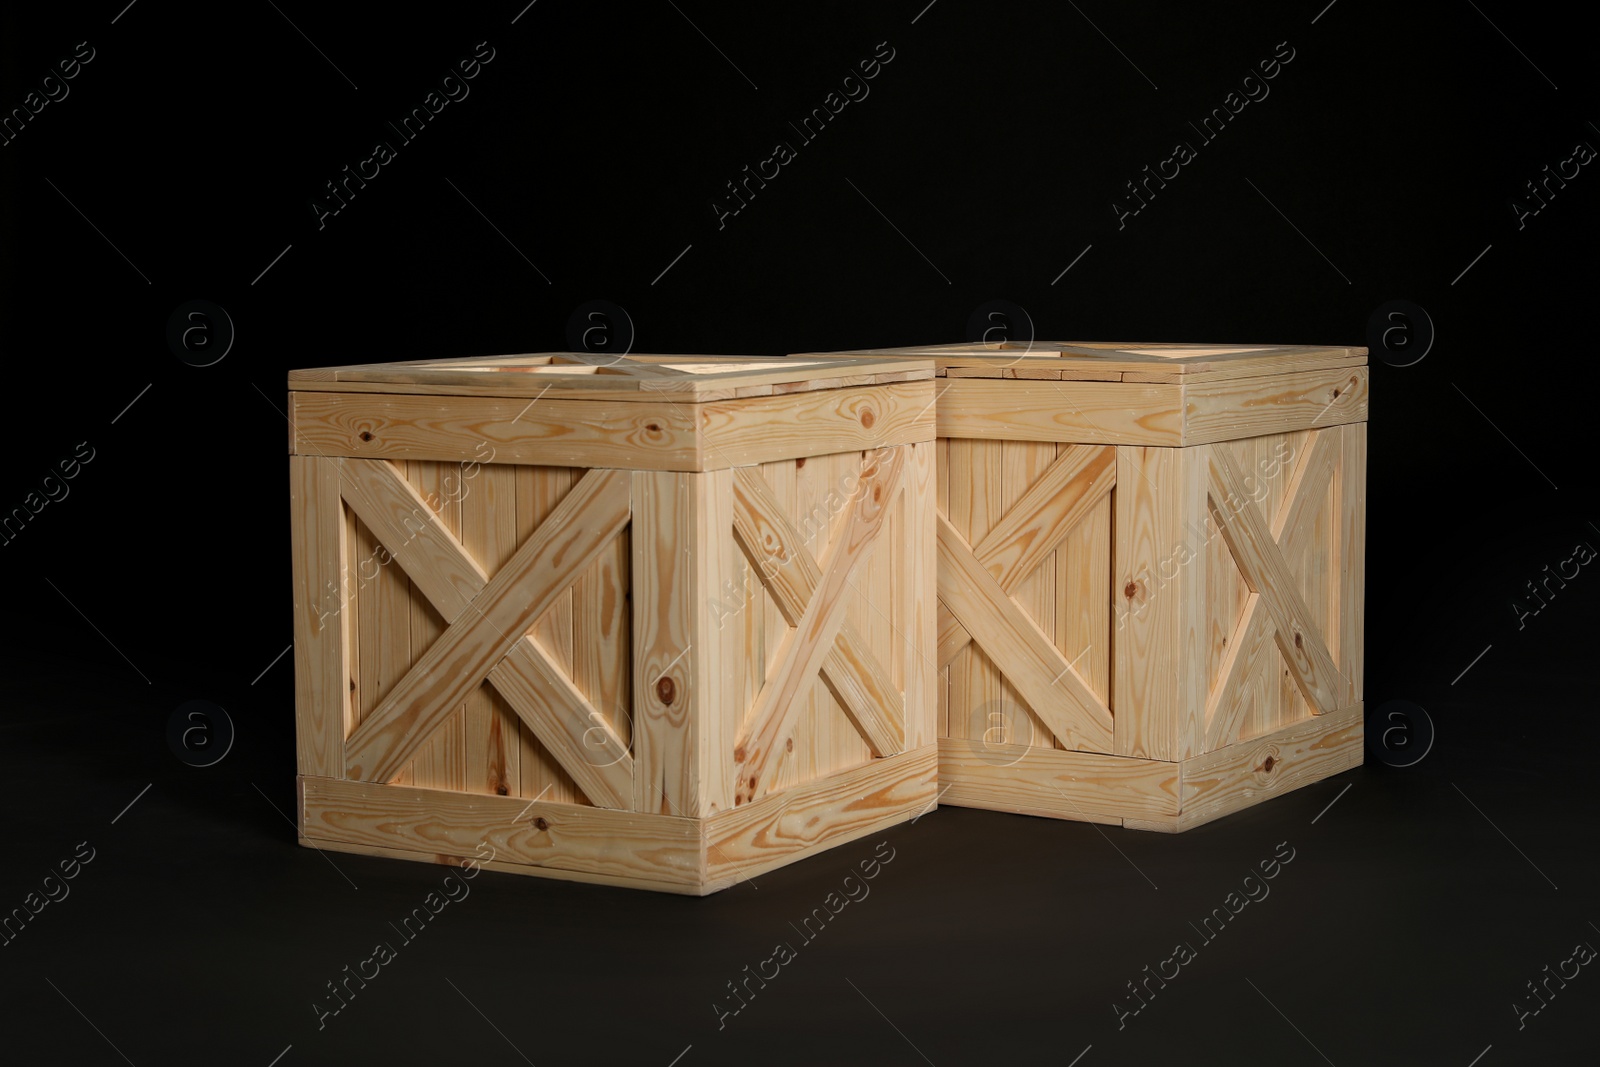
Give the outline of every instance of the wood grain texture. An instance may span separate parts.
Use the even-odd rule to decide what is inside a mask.
[[[350,643],[345,606],[347,562],[346,522],[339,495],[337,465],[331,460],[312,457],[290,457],[292,571],[293,575],[293,632],[297,761],[300,774],[342,778],[344,739],[351,724],[350,691]]]
[[[399,771],[424,736],[434,728],[487,676],[490,668],[507,655],[534,622],[628,520],[628,475],[594,470],[574,489],[548,520],[489,581],[473,602],[471,618],[460,617],[422,657],[411,671],[350,737],[346,745],[347,774],[365,780],[386,781]]]
[[[938,733],[938,698],[941,679],[935,654],[937,606],[936,471],[938,444],[930,441],[910,446],[900,506],[901,525],[896,532],[903,540],[899,566],[891,577],[899,600],[898,626],[891,642],[903,658],[903,743],[909,751],[936,744]]]
[[[290,394],[296,453],[371,459],[376,458],[665,470],[697,470],[701,461],[700,431],[693,410],[666,400],[653,403],[604,402],[550,397],[461,397],[443,401],[434,396],[295,392]]]
[[[933,440],[935,420],[933,381],[925,380],[884,385],[704,404],[694,410],[703,439],[701,469],[741,467],[782,459],[874,450],[889,446]]]
[[[1177,449],[1118,447],[1113,593],[1117,604],[1113,693],[1115,708],[1113,754],[1171,760],[1177,751],[1180,685],[1177,669],[1183,644],[1181,601],[1187,570],[1180,547],[1193,535],[1184,529],[1183,453]]]
[[[737,559],[732,537],[732,472],[726,470],[700,474],[633,474],[633,558],[635,810],[701,817],[734,806],[733,745],[739,722],[741,681],[730,660],[740,652],[739,631],[730,628],[715,607],[716,594],[734,580]]]
[[[707,887],[718,889],[761,874],[780,866],[906,821],[934,809],[936,800],[937,752],[932,744],[794,787],[716,815],[705,821]]]
[[[1182,762],[1182,803],[1176,828],[1181,831],[1326,778],[1362,763],[1364,706],[1357,704]]]
[[[973,740],[946,738],[939,742],[941,804],[1087,821],[1117,822],[1126,817],[1176,816],[1179,811],[1179,763],[1039,747],[987,745]]]
[[[465,856],[483,855],[491,847],[496,861],[629,880],[627,884],[656,883],[698,889],[705,884],[700,821],[660,815],[646,816],[585,806],[361,782],[302,777],[300,835],[322,846],[358,845],[432,855]]]
[[[1368,417],[1369,371],[1363,367],[1298,372],[1239,380],[1183,386],[1184,419],[1182,444],[1193,445],[1366,421]]]
[[[1366,424],[1355,424],[1341,428],[1341,459],[1337,486],[1338,556],[1334,566],[1338,584],[1337,607],[1339,615],[1337,642],[1339,669],[1345,681],[1346,701],[1352,703],[1364,700],[1364,605],[1367,443]]]
[[[1160,384],[1125,385],[1111,382],[1069,382],[1021,385],[1012,381],[989,379],[947,379],[947,387],[939,394],[937,423],[939,437],[1100,444],[1182,445],[1184,428],[1183,387]]]

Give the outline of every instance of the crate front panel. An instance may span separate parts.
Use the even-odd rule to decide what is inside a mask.
[[[939,514],[959,542],[946,551],[969,554],[1008,596],[995,612],[958,619],[945,604],[940,608],[941,736],[969,740],[983,750],[1010,744],[1106,752],[1112,737],[1097,724],[1052,726],[1020,690],[1011,670],[1017,632],[1030,626],[1038,632],[1024,685],[1036,700],[1054,707],[1073,700],[1060,682],[1075,680],[1092,700],[1109,709],[1111,702],[1111,582],[1114,449],[1102,446],[958,438],[940,440]],[[995,588],[965,585],[964,598],[978,601]]]
[[[942,535],[939,584],[939,736],[968,744],[974,758],[1010,762],[1023,746],[1177,761],[1284,728],[1313,717],[1307,686],[1316,694],[1319,714],[1345,708],[1361,700],[1361,584],[1364,521],[1365,425],[1354,424],[1185,448],[1123,446],[941,437],[937,500]],[[1233,495],[1211,475],[1216,454],[1244,487]]]
[[[584,469],[422,461],[342,461],[341,482],[364,482],[381,473],[398,509],[408,487],[413,510],[424,505],[457,544],[446,543],[416,510],[392,512],[387,542],[372,531],[348,499],[341,501],[348,555],[343,604],[349,635],[350,709],[344,738],[348,740],[447,631],[448,624],[420,581],[413,581],[398,556],[423,540],[435,540],[434,552],[453,551],[492,578],[537,531],[585,473]],[[390,782],[424,788],[531,798],[579,804],[593,803],[562,763],[490,680],[477,683],[426,737]],[[527,630],[544,656],[627,749],[631,731],[631,627],[629,609],[630,536],[622,527]],[[577,753],[597,764],[616,754],[590,744]],[[346,491],[367,506],[368,494],[352,485]]]

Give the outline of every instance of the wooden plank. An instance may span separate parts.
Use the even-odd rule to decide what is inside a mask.
[[[703,439],[702,469],[746,466],[781,459],[873,450],[887,446],[930,440],[935,436],[934,385],[930,379],[895,384],[704,404],[696,410]]]
[[[911,819],[934,808],[938,771],[935,747],[929,745],[797,786],[715,815],[704,822],[708,888],[719,889]]]
[[[1177,749],[1180,684],[1173,674],[1181,646],[1181,614],[1179,605],[1187,572],[1178,549],[1189,535],[1183,528],[1182,453],[1177,449],[1122,447],[1118,448],[1113,593],[1117,607],[1113,692],[1116,710],[1112,752],[1118,755],[1170,760]]]
[[[741,555],[734,539],[734,470],[721,469],[692,477],[699,484],[698,499],[689,501],[694,508],[695,533],[691,547],[695,563],[693,624],[696,644],[701,651],[693,667],[695,688],[691,693],[697,726],[700,789],[697,799],[699,813],[710,817],[735,807],[735,779],[737,770],[734,752],[744,712],[742,668],[743,652],[740,630],[723,624],[707,607],[713,591],[727,588],[741,572]]]
[[[433,854],[474,856],[491,847],[496,861],[698,888],[705,880],[700,822],[660,815],[646,817],[599,808],[479,794],[467,794],[354,781],[340,781],[303,777],[300,833],[308,839]]]
[[[442,401],[436,396],[294,392],[290,397],[296,452],[329,456],[665,470],[694,470],[701,461],[700,432],[694,412],[674,403],[616,403],[548,397],[463,397]]]
[[[965,739],[941,739],[939,746],[941,804],[1086,821],[1115,822],[1127,817],[1155,818],[1179,814],[1179,763],[1019,745],[998,746]]]
[[[733,529],[746,556],[790,626],[798,626],[823,579],[822,571],[770,488],[755,468],[739,468],[732,474]],[[840,627],[822,664],[822,675],[876,756],[890,755],[903,749],[903,704],[901,696],[855,626],[846,620]]]
[[[938,529],[938,583],[940,597],[973,635],[979,645],[1005,650],[1006,678],[1052,732],[1071,747],[1103,750],[1112,744],[1113,717],[1054,646],[971,555],[971,550],[949,522],[940,518]]]
[[[1032,726],[1023,715],[1015,724],[1006,713],[1006,696],[1010,686],[997,659],[1002,646],[993,644],[983,646],[975,644],[964,675],[966,693],[959,700],[967,709],[968,735],[1001,742],[1019,741],[1024,743],[1032,734],[1008,732],[1014,727]],[[1008,503],[1005,497],[1004,460],[1008,441],[978,440],[970,444],[970,465],[965,472],[972,483],[966,494],[965,529],[956,531],[968,545],[978,545],[1004,516]],[[970,624],[953,603],[951,607],[970,633]],[[939,591],[942,598],[945,592],[941,583]],[[942,562],[935,566],[942,571]]]
[[[721,750],[725,742],[722,716],[737,713],[716,704],[727,695],[726,679],[707,677],[721,643],[709,636],[715,623],[708,609],[711,575],[720,575],[705,514],[722,508],[720,481],[702,475],[635,472],[632,476],[633,560],[635,811],[704,817],[716,806],[730,804],[720,769],[714,782],[706,777],[710,770],[724,766]]]
[[[350,644],[345,606],[347,561],[345,518],[339,496],[337,466],[330,460],[292,455],[290,463],[293,586],[296,741],[298,771],[302,774],[335,778],[344,776],[343,745],[351,717],[349,677]]]
[[[1360,422],[1368,419],[1369,373],[1365,366],[1352,369],[1338,368],[1182,386],[1184,413],[1181,443],[1191,446],[1200,444]]]
[[[1360,703],[1282,728],[1277,731],[1182,762],[1181,809],[1176,830],[1187,829],[1339,773],[1362,763],[1363,709]]]
[[[472,604],[472,616],[452,625],[367,720],[352,734],[346,745],[347,774],[358,779],[384,781],[398,771],[415,747],[521,638],[532,624],[628,519],[627,474],[594,470],[577,485],[547,522],[491,579]]]
[[[1342,427],[1335,514],[1338,526],[1337,593],[1335,610],[1339,621],[1336,638],[1339,669],[1345,683],[1345,700],[1351,704],[1364,699],[1364,603],[1366,500],[1367,428],[1363,422]]]
[[[822,577],[799,622],[783,639],[778,655],[778,665],[762,691],[742,733],[736,753],[740,781],[739,802],[745,802],[763,794],[777,765],[774,750],[791,731],[798,709],[797,696],[819,671],[840,626],[852,572],[874,545],[888,509],[892,506],[899,488],[905,458],[903,449],[894,449],[877,459],[876,465],[863,473],[821,568]]]
[[[1340,706],[1342,680],[1270,532],[1245,491],[1239,471],[1223,446],[1208,449],[1209,502],[1213,515],[1248,585],[1260,596],[1276,631],[1274,636],[1288,668],[1314,712],[1324,715]]]
[[[894,645],[903,657],[902,731],[904,748],[911,750],[933,745],[939,735],[937,717],[939,666],[934,657],[937,607],[936,478],[937,442],[925,442],[909,446],[908,465],[900,503],[902,524],[897,531],[903,540],[902,567],[891,576],[900,605]]]
[[[1119,382],[1062,382],[1057,385],[1021,386],[1011,381],[982,379],[950,379],[939,397],[937,421],[939,437],[1043,441],[1069,443],[1158,445],[1177,446],[1183,443],[1184,413],[1183,387],[1171,385],[1125,385]]]

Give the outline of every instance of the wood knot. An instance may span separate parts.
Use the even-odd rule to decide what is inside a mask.
[[[741,763],[745,762],[747,754],[745,747],[742,745],[735,747],[734,753],[734,757],[737,762]]]
[[[1335,400],[1341,395],[1341,391],[1338,387],[1332,390],[1332,396]]]
[[[1294,636],[1294,643],[1297,649],[1303,648],[1303,635],[1297,631]]]
[[[374,435],[369,431],[364,430],[359,435],[360,440],[364,442],[370,442],[374,439]]]
[[[1267,773],[1271,773],[1277,763],[1276,757],[1268,755],[1264,761],[1262,767],[1263,771]]]
[[[537,830],[542,831],[548,830],[549,824],[547,820],[543,817],[538,817],[534,820],[533,824]]]
[[[800,457],[795,460],[795,466],[797,470],[803,468],[806,463],[806,457]]]
[[[786,752],[792,753],[794,749],[794,744],[792,736],[786,740]]]
[[[671,677],[663,676],[656,684],[655,688],[658,699],[664,705],[671,705],[675,696],[675,685]]]
[[[647,430],[654,432],[660,432],[661,428],[659,424],[653,422],[647,424]]]
[[[881,499],[883,494],[883,485],[880,483],[874,485],[872,494],[874,503],[881,503]]]
[[[1138,595],[1138,588],[1137,583],[1133,581],[1129,581],[1124,588],[1124,594],[1127,599],[1132,599]]]
[[[875,422],[875,414],[870,408],[866,408],[861,412],[860,421],[863,427],[867,429],[871,429]]]
[[[509,795],[508,787],[502,783],[495,786],[495,793],[498,795],[505,796]]]

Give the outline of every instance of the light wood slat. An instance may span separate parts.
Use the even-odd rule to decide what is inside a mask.
[[[1311,621],[1310,615],[1272,535],[1245,491],[1241,474],[1223,446],[1209,449],[1209,502],[1213,515],[1244,578],[1252,590],[1260,595],[1276,631],[1275,638],[1289,669],[1315,714],[1325,714],[1340,707],[1343,683],[1323,640]]]
[[[1119,447],[1113,526],[1115,566],[1112,593],[1117,615],[1114,634],[1113,691],[1116,704],[1114,754],[1168,760],[1177,758],[1180,716],[1179,699],[1186,686],[1174,676],[1174,664],[1181,664],[1183,598],[1188,595],[1186,583],[1193,568],[1180,566],[1175,551],[1190,537],[1183,525],[1188,515],[1182,468],[1187,459],[1182,449]]]
[[[1339,469],[1336,519],[1338,532],[1337,611],[1340,622],[1337,640],[1339,661],[1345,678],[1347,702],[1354,703],[1364,700],[1364,594],[1367,506],[1367,428],[1364,422],[1341,428],[1341,460]]]
[[[734,531],[757,577],[768,590],[790,626],[798,626],[822,581],[823,573],[757,468],[740,468],[734,471]],[[822,664],[823,677],[877,757],[901,751],[904,745],[903,723],[905,708],[901,697],[855,627],[847,620],[842,623]]]
[[[972,634],[979,645],[1005,650],[1006,676],[1036,715],[1069,747],[1104,751],[1112,742],[1112,715],[1058,650],[973,557],[970,548],[945,518],[938,518],[939,596]]]
[[[416,747],[524,636],[531,625],[629,519],[628,474],[593,470],[575,487],[547,521],[494,577],[473,601],[471,615],[455,622],[349,739],[346,746],[347,774],[365,780],[386,781],[399,771]]]
[[[910,445],[905,487],[900,494],[901,532],[904,564],[899,583],[901,633],[892,634],[893,644],[904,655],[902,675],[904,690],[902,702],[903,745],[909,751],[933,745],[938,735],[936,687],[940,681],[937,662],[930,657],[935,647],[935,628],[938,605],[936,576],[937,558],[935,516],[937,442]]]
[[[1182,386],[1185,408],[1183,443],[1188,446],[1367,421],[1370,371],[1364,367],[1300,372]]]
[[[1149,818],[1175,817],[1179,814],[1180,764],[1173,762],[1121,757],[1095,752],[1066,751],[1039,746],[1001,745],[976,740],[941,738],[939,744],[941,804],[1116,824],[1126,816]]]
[[[1057,458],[1036,483],[994,525],[973,550],[976,560],[987,569],[1008,595],[1054,553],[1064,538],[1116,483],[1116,450],[1110,446],[1097,449],[1074,449]],[[948,664],[972,639],[955,618],[941,618],[938,646],[939,664]]]
[[[704,880],[703,829],[698,821],[663,815],[644,820],[631,813],[577,805],[358,782],[301,778],[300,835],[319,844],[332,841],[336,850],[356,846],[389,848],[430,855],[481,857],[491,847],[495,860],[606,876],[612,878],[687,887],[694,893]]]
[[[1357,703],[1228,747],[1181,762],[1181,812],[1173,824],[1135,827],[1171,831],[1185,830],[1360,765],[1363,752],[1363,706]]]
[[[929,745],[791,787],[728,811],[719,812],[704,822],[708,892],[754,877],[780,866],[880,831],[934,809],[938,771],[935,747]]]
[[[296,453],[369,459],[378,458],[645,469],[695,469],[700,460],[700,430],[693,410],[667,400],[656,403],[614,402],[542,395],[536,390],[529,396],[463,396],[442,406],[436,395],[419,395],[294,392],[289,395]]]
[[[489,672],[488,679],[577,784],[587,799],[598,808],[632,809],[635,768],[626,743],[604,715],[599,714],[568,677],[553,664],[549,653],[538,646],[536,639],[530,636],[518,642],[507,656]]]
[[[793,728],[800,690],[819,672],[843,618],[851,573],[874,545],[900,485],[905,458],[903,449],[894,449],[863,474],[821,569],[821,577],[797,625],[781,640],[775,669],[771,672],[750,715],[736,751],[740,778],[738,799],[746,802],[765,793],[778,764],[773,751]]]
[[[337,778],[344,777],[343,746],[350,719],[350,647],[345,600],[348,567],[345,517],[340,501],[336,461],[314,457],[294,456],[290,460],[293,570],[295,577],[293,603],[297,758],[300,774]]]
[[[632,589],[635,775],[634,810],[702,818],[734,806],[734,745],[741,705],[735,696],[741,681],[728,660],[738,652],[737,635],[707,603],[706,591],[723,589],[733,580],[737,552],[732,543],[732,475],[726,470],[701,473],[632,473]]]
[[[870,451],[887,446],[933,440],[935,428],[934,382],[930,379],[886,385],[751,398],[732,403],[708,403],[695,410],[703,441],[702,469],[751,466],[758,463],[855,451]]]
[[[1127,385],[1120,382],[1077,381],[1020,388],[1015,381],[987,379],[948,379],[940,394],[937,414],[938,436],[946,438],[982,438],[1110,445],[1127,444],[1178,446],[1183,443],[1184,409],[1183,386],[1161,384]]]

